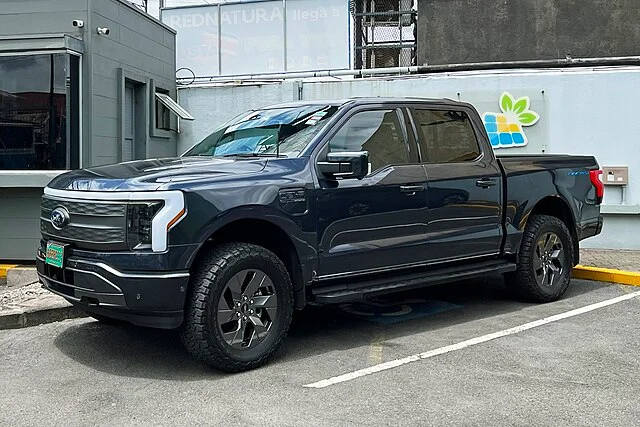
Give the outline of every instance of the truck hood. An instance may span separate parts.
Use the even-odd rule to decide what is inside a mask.
[[[95,191],[150,191],[171,183],[208,179],[258,173],[265,169],[267,158],[236,159],[228,158],[194,157],[178,157],[135,161],[96,167],[68,172],[55,178],[49,183],[48,187],[57,189]]]

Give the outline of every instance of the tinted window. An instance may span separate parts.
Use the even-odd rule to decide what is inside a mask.
[[[420,134],[420,147],[424,161],[431,163],[442,163],[472,161],[476,159],[480,154],[475,134],[468,116],[465,112],[437,110],[412,110],[413,115]]]
[[[8,56],[0,56],[0,170],[64,170],[78,167],[79,151],[79,135],[78,130],[79,98],[78,59],[71,55],[58,53],[52,54]]]
[[[374,171],[389,165],[400,165],[409,163],[409,156],[398,118],[395,110],[376,110],[357,113],[347,121],[330,142],[330,152],[337,152],[343,151],[352,152],[365,151],[369,152],[370,171]]]

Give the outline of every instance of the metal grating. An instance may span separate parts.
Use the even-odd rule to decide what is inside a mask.
[[[415,0],[353,0],[351,4],[355,23],[355,69],[362,69],[412,66],[417,65],[416,53],[417,49],[417,9]]]

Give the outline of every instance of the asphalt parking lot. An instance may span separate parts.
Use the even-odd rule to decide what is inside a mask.
[[[575,280],[563,300],[543,306],[514,301],[498,278],[493,277],[388,297],[370,304],[338,307],[309,307],[295,316],[291,332],[277,358],[261,369],[237,375],[223,374],[190,359],[173,332],[121,326],[105,326],[88,319],[66,321],[24,329],[0,331],[0,425],[264,425],[271,426],[310,425],[342,426],[351,425],[585,425],[636,425],[640,416],[640,297],[637,288]]]

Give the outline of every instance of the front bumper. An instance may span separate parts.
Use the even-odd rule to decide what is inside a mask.
[[[39,250],[36,263],[39,278],[45,288],[88,312],[118,319],[142,326],[169,329],[179,327],[183,320],[183,310],[189,275],[188,271],[164,272],[136,271],[121,271],[105,263],[91,259],[85,259],[75,256],[71,256],[65,260],[64,268],[53,267],[45,263],[43,255]]]

